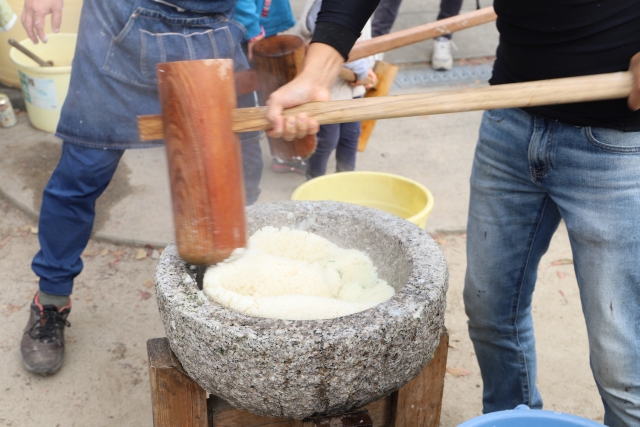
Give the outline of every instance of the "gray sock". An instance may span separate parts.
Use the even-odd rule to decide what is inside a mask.
[[[69,301],[69,296],[61,296],[49,294],[39,291],[39,298],[40,304],[45,305],[56,305],[59,309],[67,305]]]

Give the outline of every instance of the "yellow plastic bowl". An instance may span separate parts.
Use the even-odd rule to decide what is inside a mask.
[[[291,200],[330,200],[351,203],[382,210],[391,213],[408,220],[420,227],[425,228],[427,219],[433,210],[434,202],[432,193],[425,187],[416,181],[397,175],[379,172],[356,171],[330,174],[315,178],[306,182],[297,188],[291,196]]]

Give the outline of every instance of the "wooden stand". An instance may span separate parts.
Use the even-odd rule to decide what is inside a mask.
[[[417,377],[398,390],[352,413],[299,420],[261,416],[235,408],[216,396],[210,395],[207,399],[207,393],[185,373],[182,367],[170,348],[167,338],[150,339],[147,343],[154,427],[349,427],[353,426],[368,427],[439,427],[449,336],[444,328],[433,358]]]

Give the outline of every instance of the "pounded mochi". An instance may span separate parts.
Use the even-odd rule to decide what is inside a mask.
[[[225,307],[251,316],[292,320],[328,319],[347,315],[365,310],[389,299],[396,291],[383,280],[378,278],[377,271],[370,258],[358,250],[341,248],[322,237],[311,233],[287,228],[264,227],[250,238],[248,248],[236,249],[228,260],[208,268],[204,278],[203,290],[209,298]]]

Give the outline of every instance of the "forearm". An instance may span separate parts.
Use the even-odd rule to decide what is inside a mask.
[[[314,43],[309,46],[303,65],[302,69],[298,77],[302,80],[319,86],[328,90],[332,85],[335,79],[338,75],[343,66],[344,61],[340,53],[331,46],[321,43]]]
[[[373,13],[380,0],[350,0],[345,2],[344,0],[323,0],[321,8],[319,12],[313,37],[312,43],[323,43],[331,46],[339,52],[346,61],[348,54],[358,38],[367,21]]]

